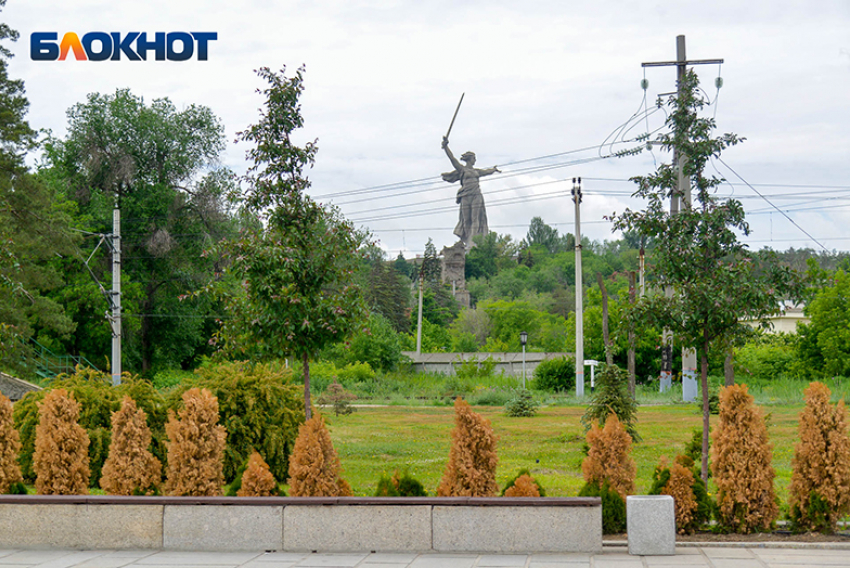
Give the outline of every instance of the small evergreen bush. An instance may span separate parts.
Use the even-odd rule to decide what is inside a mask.
[[[536,412],[538,404],[534,399],[530,391],[523,389],[518,389],[514,398],[509,401],[505,407],[507,415],[513,417],[532,417]]]
[[[507,495],[508,491],[515,486],[520,478],[528,478],[523,480],[519,492],[527,492],[526,488],[529,482],[534,485],[537,495],[532,496],[545,496],[546,492],[539,482],[531,476],[530,470],[523,468],[512,478],[507,481],[501,493],[501,496],[527,496],[525,495]]]
[[[552,359],[545,360],[538,364],[533,373],[534,378],[533,387],[537,390],[556,392],[562,392],[571,391],[575,386],[575,366],[574,359],[565,356]]]
[[[423,496],[427,496],[427,492],[422,484],[407,472],[400,474],[397,469],[392,477],[382,476],[378,482],[375,496],[410,497]]]
[[[278,485],[274,477],[270,471],[269,466],[258,452],[254,451],[249,458],[246,468],[241,478],[240,487],[235,494],[240,497],[261,497],[278,495]]]
[[[82,495],[87,493],[90,473],[88,461],[88,448],[89,440],[85,430],[77,422],[81,406],[63,389],[56,389],[48,392],[39,406],[39,421],[36,430],[35,451],[33,455],[33,467],[36,474],[36,492],[42,495]]]
[[[792,476],[789,491],[789,502],[792,522],[796,530],[812,530],[828,533],[836,531],[838,521],[850,511],[850,442],[847,413],[843,400],[834,406],[830,403],[831,391],[825,384],[813,381],[805,391],[806,406],[800,414],[799,427],[799,438],[792,461]]]
[[[634,492],[634,481],[636,473],[636,464],[630,455],[631,439],[615,414],[610,413],[603,429],[595,423],[587,433],[586,440],[589,447],[587,456],[582,463],[582,470],[586,484],[591,484],[601,488],[606,484],[614,491],[618,493],[625,503],[626,496]]]
[[[699,477],[694,475],[693,462],[688,456],[678,456],[673,465],[669,468],[663,463],[657,466],[653,474],[653,485],[648,494],[655,495],[669,495],[674,497],[675,505],[676,525],[679,533],[684,534],[692,533],[710,520],[713,509],[713,505],[702,481]]]
[[[101,488],[109,494],[116,495],[155,494],[162,479],[162,463],[148,450],[152,439],[144,411],[138,408],[135,403],[129,396],[125,396],[120,410],[113,414],[112,421],[111,443],[100,481]]]
[[[468,403],[458,397],[455,402],[455,427],[452,432],[452,442],[448,463],[437,491],[438,496],[462,496],[485,497],[494,496],[498,488],[495,477],[498,460],[496,449],[497,438],[489,421],[473,411]]]
[[[10,493],[23,480],[17,458],[21,446],[18,433],[13,427],[13,409],[11,401],[0,393],[0,494]]]
[[[773,485],[775,474],[771,462],[771,446],[768,440],[766,423],[762,412],[754,403],[746,385],[732,385],[721,390],[719,419],[712,435],[713,443],[711,447],[711,469],[718,492],[718,523],[722,529],[746,534],[756,531],[765,531],[771,529],[779,512]]]
[[[183,408],[176,413],[169,411],[169,418],[165,428],[168,439],[167,443],[168,453],[166,492],[170,495],[201,496],[221,496],[224,481],[223,472],[223,458],[227,434],[225,428],[218,424],[219,418],[218,402],[211,392],[205,389],[192,388],[183,394]]]
[[[628,390],[628,376],[627,372],[615,365],[607,365],[596,377],[596,387],[594,392],[591,396],[590,404],[580,420],[586,429],[590,429],[591,425],[594,421],[603,425],[611,412],[618,417],[619,421],[628,433],[632,441],[637,442],[641,440],[636,428],[637,416],[637,403]]]
[[[341,466],[337,453],[334,448],[323,418],[318,414],[300,426],[289,467],[289,477],[290,495],[296,497],[347,496],[351,495],[351,489],[347,482],[340,477]]]
[[[603,534],[617,534],[625,532],[627,519],[626,516],[626,505],[625,500],[617,491],[613,490],[607,482],[600,483],[596,482],[590,482],[585,484],[579,492],[579,496],[597,497],[601,497],[602,513],[602,526]]]
[[[336,416],[352,414],[355,410],[351,405],[350,401],[358,398],[351,393],[345,390],[343,386],[334,380],[325,390],[324,393],[317,398],[317,402],[321,405],[331,405]]]

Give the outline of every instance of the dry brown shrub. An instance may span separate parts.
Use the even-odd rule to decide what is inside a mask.
[[[237,492],[237,496],[242,497],[261,497],[274,495],[277,491],[277,483],[268,465],[258,452],[254,451],[249,458],[247,466],[241,481],[241,488]]]
[[[524,474],[517,478],[513,485],[505,491],[504,497],[540,497],[540,493],[536,484],[532,478],[528,474]]]
[[[165,489],[169,495],[204,496],[217,496],[222,494],[223,476],[223,455],[225,447],[226,431],[224,427],[218,424],[219,417],[218,400],[209,390],[194,388],[185,392],[182,397],[184,407],[175,414],[171,410],[165,427],[167,438],[167,479]]]
[[[771,463],[771,445],[768,439],[766,423],[762,412],[754,403],[746,385],[733,385],[721,389],[719,397],[719,420],[712,434],[713,442],[711,449],[711,470],[718,490],[719,522],[721,526],[743,534],[771,528],[779,513],[773,486],[775,473]]]
[[[674,498],[676,523],[680,533],[684,534],[693,521],[695,512],[698,505],[693,490],[694,476],[692,471],[677,460],[670,469],[670,477],[662,492],[663,495],[669,495]]]
[[[89,440],[85,430],[78,424],[79,404],[63,389],[57,389],[48,392],[39,406],[39,420],[36,430],[35,450],[33,457],[33,467],[36,474],[36,489],[38,494],[51,495],[82,495],[87,493],[90,473],[88,452]]]
[[[155,493],[162,477],[162,464],[149,450],[152,437],[147,424],[147,416],[129,396],[125,396],[120,409],[111,415],[112,431],[108,457],[104,463],[100,484],[101,488],[108,493],[115,495],[151,494]]]
[[[13,410],[11,401],[0,393],[0,495],[8,492],[12,484],[23,482],[21,471],[17,459],[21,446],[19,435],[13,424]]]
[[[824,383],[812,382],[805,392],[806,406],[800,414],[799,429],[799,438],[792,461],[793,472],[789,489],[789,505],[798,511],[798,522],[803,529],[835,531],[838,521],[850,511],[850,439],[848,433],[847,410],[842,399],[836,406],[830,405],[831,391]],[[810,501],[814,491],[827,506],[822,513],[822,519],[810,518]]]
[[[634,481],[636,473],[636,465],[630,454],[632,440],[615,413],[610,413],[606,420],[604,428],[600,428],[597,424],[593,424],[585,437],[589,448],[588,454],[581,465],[586,484],[595,484],[601,487],[607,481],[610,489],[617,492],[625,502],[626,496],[634,492]]]
[[[351,489],[347,482],[340,477],[340,461],[322,417],[317,414],[300,426],[289,465],[290,496],[320,497],[325,496],[351,496]]]
[[[452,443],[447,466],[437,492],[437,496],[461,496],[484,497],[494,496],[498,490],[496,479],[496,469],[498,462],[496,447],[497,438],[489,421],[473,411],[468,403],[458,397],[455,402],[455,427],[452,433]]]

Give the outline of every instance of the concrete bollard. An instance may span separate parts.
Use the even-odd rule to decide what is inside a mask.
[[[676,532],[674,498],[667,495],[652,495],[650,496],[627,496],[627,527],[629,554],[634,555],[675,555]]]

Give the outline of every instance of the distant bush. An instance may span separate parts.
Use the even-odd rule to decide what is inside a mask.
[[[56,389],[48,392],[39,406],[39,421],[36,430],[35,451],[33,457],[33,467],[36,474],[36,492],[41,495],[82,495],[87,493],[90,473],[87,453],[89,441],[85,431],[78,423],[80,405],[63,389]]]
[[[452,432],[452,443],[447,465],[437,492],[438,496],[463,496],[486,497],[495,495],[498,488],[495,478],[495,474],[498,461],[496,450],[497,438],[489,421],[473,411],[468,403],[458,397],[455,402],[455,427]]]
[[[476,406],[505,406],[514,396],[511,390],[499,388],[486,388],[484,389],[478,389],[467,398],[471,405]]]
[[[514,397],[505,405],[506,415],[513,417],[532,417],[536,413],[538,404],[534,399],[530,391],[523,389],[518,389]]]
[[[636,428],[637,416],[637,403],[628,390],[628,373],[616,365],[607,365],[596,377],[596,387],[586,411],[580,421],[588,430],[594,421],[600,424],[605,424],[608,416],[613,412],[628,433],[632,441],[637,442],[641,440]]]
[[[152,439],[144,411],[138,408],[135,403],[129,396],[125,396],[120,410],[113,414],[111,440],[108,456],[104,463],[100,485],[108,494],[116,495],[155,494],[162,479],[162,464],[149,450]]]
[[[734,361],[736,376],[743,382],[748,382],[752,379],[763,381],[769,381],[793,375],[793,369],[795,361],[796,339],[786,334],[766,334],[748,342],[742,347],[735,350]]]
[[[169,495],[202,496],[214,496],[221,495],[224,481],[223,472],[223,458],[227,434],[224,427],[219,424],[219,411],[218,402],[213,394],[207,389],[193,388],[183,393],[183,407],[176,412],[169,411],[169,418],[165,427],[167,436],[168,460],[165,490]]]
[[[507,481],[501,493],[502,496],[545,496],[546,492],[537,480],[532,477],[530,472],[527,468],[523,468],[512,478]],[[515,491],[510,495],[506,494],[515,486],[521,478],[520,488]],[[525,495],[531,491],[529,485],[533,485],[536,495]]]
[[[13,410],[11,401],[0,393],[0,494],[9,493],[13,486],[22,482],[23,480],[17,459],[21,446],[18,433],[13,427]]]
[[[711,469],[718,492],[718,524],[727,530],[746,534],[756,531],[766,531],[772,527],[779,512],[773,485],[775,474],[771,462],[771,446],[768,440],[765,418],[749,393],[746,385],[732,385],[721,390],[719,420],[712,433]]]
[[[458,378],[465,381],[480,379],[486,379],[492,377],[498,362],[491,357],[481,360],[477,357],[473,357],[454,366],[455,372]]]
[[[359,329],[352,335],[346,343],[337,343],[327,351],[327,356],[340,366],[353,363],[366,363],[373,369],[388,371],[396,369],[402,359],[402,350],[399,335],[386,318],[376,313],[372,313],[367,320],[365,329]]]
[[[267,464],[259,453],[254,451],[249,458],[246,468],[241,478],[241,482],[240,487],[236,494],[240,497],[261,497],[278,495],[278,485]]]
[[[343,388],[340,384],[334,381],[325,389],[324,393],[317,398],[318,405],[331,405],[336,416],[352,414],[355,409],[351,406],[350,402],[356,399],[357,397]]]
[[[290,495],[296,497],[349,496],[352,492],[347,482],[340,477],[340,462],[323,419],[319,414],[300,426],[289,467],[289,477]]]
[[[813,530],[828,533],[835,532],[838,521],[850,511],[850,438],[848,434],[848,419],[843,400],[834,405],[830,404],[831,391],[825,384],[813,381],[805,391],[806,406],[800,414],[799,427],[799,438],[792,461],[793,470],[789,490],[789,504],[791,508],[791,519],[797,530]]]
[[[538,390],[556,392],[571,391],[575,386],[575,364],[573,359],[565,356],[552,359],[545,360],[538,364],[534,371],[534,378],[533,387]]]

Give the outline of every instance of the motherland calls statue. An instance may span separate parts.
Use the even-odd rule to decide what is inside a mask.
[[[497,167],[479,169],[474,167],[476,157],[473,152],[465,152],[459,159],[465,163],[461,164],[454,156],[448,146],[448,136],[443,136],[442,146],[455,169],[453,171],[442,174],[442,179],[451,183],[459,181],[461,186],[457,193],[456,200],[460,205],[459,220],[454,232],[462,241],[467,252],[473,247],[473,236],[481,234],[485,235],[489,232],[484,201],[480,188],[479,181],[480,177],[500,172]]]

